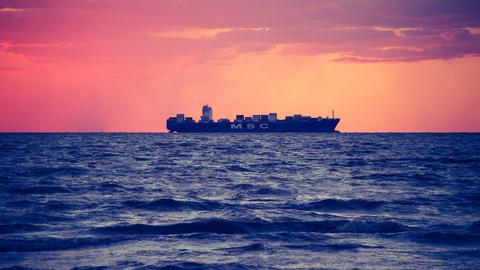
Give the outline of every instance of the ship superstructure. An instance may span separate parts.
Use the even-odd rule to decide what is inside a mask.
[[[334,116],[334,112],[332,110],[332,117],[317,117],[303,116],[300,114],[295,114],[292,116],[286,116],[285,119],[277,119],[277,113],[261,114],[249,116],[237,115],[233,121],[226,119],[213,120],[213,108],[205,104],[202,109],[202,114],[199,121],[195,121],[192,117],[187,117],[183,114],[177,114],[176,117],[171,117],[167,119],[167,129],[171,132],[335,132],[335,129],[340,120]]]

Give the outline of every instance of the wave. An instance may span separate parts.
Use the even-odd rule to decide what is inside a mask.
[[[449,157],[447,158],[443,158],[439,159],[441,162],[449,164],[466,164],[464,163],[478,164],[480,161],[480,159],[478,158],[472,158],[468,157],[464,158],[457,158]]]
[[[164,171],[169,170],[169,167],[167,166],[157,166],[153,168],[152,167],[152,171],[155,173],[163,172]]]
[[[30,238],[14,239],[16,238],[8,239],[0,239],[0,252],[28,252],[51,251],[64,250],[87,247],[96,246],[106,245],[126,240],[122,238],[96,238],[92,237],[76,238],[65,238],[45,237],[40,238]]]
[[[33,231],[37,230],[41,227],[35,225],[19,223],[14,223],[16,224],[0,224],[0,234],[5,234],[22,232]]]
[[[257,186],[252,184],[244,183],[240,183],[242,184],[237,184],[232,186],[233,189],[238,190],[252,190],[256,188]]]
[[[147,157],[134,156],[133,159],[137,161],[149,161],[150,159],[151,158]]]
[[[71,190],[62,187],[56,186],[31,186],[27,187],[17,187],[7,188],[10,193],[26,195],[33,194],[44,194],[65,193],[69,193],[70,191]]]
[[[30,200],[25,200],[25,199],[23,200],[15,200],[6,202],[5,205],[12,208],[33,207],[32,206],[39,204],[38,203]]]
[[[337,164],[340,166],[347,167],[351,167],[364,166],[369,164],[368,162],[362,159],[350,159],[345,162],[346,163],[341,164]]]
[[[264,245],[260,243],[256,243],[252,244],[243,246],[236,247],[226,248],[226,251],[231,252],[251,252],[262,251],[266,249]]]
[[[34,208],[41,207],[46,210],[55,211],[59,211],[73,209],[77,207],[75,205],[56,200],[53,200],[45,202],[41,202],[29,200],[14,200],[16,201],[11,201],[6,203],[6,205],[12,208],[30,208],[28,209]]]
[[[284,245],[284,247],[291,249],[296,249],[312,251],[334,251],[353,250],[361,248],[383,248],[379,246],[369,246],[360,244],[352,243],[340,243],[338,244],[306,244],[304,245],[300,244]]]
[[[220,209],[226,206],[218,202],[206,201],[197,202],[193,201],[180,201],[172,199],[159,199],[152,201],[140,201],[136,200],[126,201],[123,204],[128,207],[150,210],[167,212],[174,211],[208,211]]]
[[[102,182],[100,183],[99,184],[99,189],[106,190],[124,190],[125,188],[124,186],[118,183],[112,182]]]
[[[13,217],[16,218],[18,222],[34,223],[41,224],[46,223],[46,224],[54,222],[66,222],[75,221],[76,219],[77,218],[64,216],[58,211],[49,211],[49,214],[44,213],[40,213],[40,211],[36,212],[31,212],[21,216],[22,217]]]
[[[478,234],[459,232],[445,231],[447,232],[432,231],[434,232],[427,232],[415,233],[409,237],[414,241],[424,243],[439,245],[449,245],[453,246],[464,245],[476,245],[480,244],[480,235]]]
[[[41,268],[34,268],[26,267],[18,265],[15,266],[3,268],[0,268],[0,270],[36,270]]]
[[[36,167],[32,167],[26,168],[26,170],[22,173],[20,173],[21,176],[32,177],[52,176],[55,175],[76,176],[80,176],[85,174],[88,173],[88,169],[83,168],[79,167],[66,166],[62,167],[42,167],[38,166]]]
[[[403,173],[371,173],[373,174],[359,175],[353,176],[352,179],[365,180],[387,181],[406,181],[408,180]]]
[[[230,171],[239,172],[251,172],[253,171],[249,169],[238,165],[232,165],[230,166],[226,166],[226,169]]]
[[[119,157],[120,155],[116,153],[112,152],[111,152],[101,151],[103,152],[93,153],[92,156],[93,158],[98,159],[103,159],[108,158]]]
[[[291,220],[287,221],[272,222],[262,221],[234,221],[222,219],[207,219],[203,220],[188,223],[180,223],[169,225],[150,225],[146,224],[118,225],[94,228],[94,232],[105,234],[121,234],[125,235],[132,234],[146,234],[163,235],[180,234],[203,233],[230,234],[250,234],[261,233],[284,232],[309,232],[332,233],[394,233],[401,232],[407,229],[407,226],[391,221],[342,220],[308,221]]]
[[[348,200],[332,199],[325,199],[325,200],[296,205],[292,207],[300,210],[308,210],[312,211],[316,210],[329,211],[358,211],[373,210],[377,209],[386,203],[382,201],[375,201],[359,199]]]
[[[64,203],[66,202],[56,201],[50,201],[42,205],[48,210],[58,212],[73,209],[77,208],[77,206],[72,204]]]
[[[197,143],[195,142],[183,142],[176,144],[181,147],[192,147],[197,146]]]
[[[147,266],[144,268],[137,268],[140,269],[146,269],[169,270],[189,270],[210,269],[234,269],[232,270],[239,269],[257,269],[259,266],[249,265],[245,265],[234,263],[216,264],[200,263],[194,262],[190,262],[184,261],[186,262],[170,262],[157,265],[151,267]]]
[[[479,220],[475,222],[468,227],[468,230],[475,232],[476,232],[480,233],[480,220]]]
[[[74,267],[70,269],[72,270],[102,270],[113,269],[113,268],[107,265],[103,265],[101,266],[86,266]],[[119,268],[121,267],[117,267],[117,269],[124,269],[127,267]],[[134,269],[138,269],[140,268],[136,268]],[[129,269],[131,269],[130,267]]]
[[[253,192],[253,193],[259,195],[279,195],[277,196],[287,195],[291,194],[291,192],[286,190],[281,189],[277,189],[268,187],[262,187]]]
[[[261,186],[243,183],[242,184],[238,184],[231,187],[236,190],[244,191],[246,192],[242,192],[239,194],[246,195],[244,194],[255,195],[272,195],[277,196],[290,195],[291,193],[292,192],[287,190],[274,188],[267,186]]]

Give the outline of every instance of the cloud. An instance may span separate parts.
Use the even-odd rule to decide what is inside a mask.
[[[467,27],[466,30],[472,35],[479,35],[480,33],[480,27]]]
[[[266,31],[270,30],[267,28],[186,28],[188,29],[173,30],[169,30],[158,32],[150,32],[146,34],[154,37],[167,38],[175,38],[198,39],[212,39],[217,37],[217,35],[234,31]]]
[[[341,61],[419,61],[431,59],[446,59],[480,54],[480,1],[468,0],[449,1],[445,0],[327,0],[323,1],[307,0],[274,0],[254,1],[232,0],[219,1],[209,0],[186,0],[182,1],[160,0],[82,1],[78,0],[18,1],[0,0],[0,6],[9,6],[0,9],[0,30],[3,40],[11,43],[25,45],[3,48],[8,51],[39,57],[44,52],[46,57],[98,61],[113,58],[123,58],[117,53],[127,53],[141,62],[148,62],[152,59],[190,58],[193,62],[229,58],[252,52],[259,53],[319,54],[336,53]],[[62,46],[41,48],[37,46],[26,46],[30,44],[86,44],[79,48],[75,46],[68,47]],[[10,16],[6,14],[27,9],[31,11],[23,16]]]
[[[0,8],[0,13],[15,13],[22,12],[25,10],[20,8],[19,8],[3,7],[5,8]]]

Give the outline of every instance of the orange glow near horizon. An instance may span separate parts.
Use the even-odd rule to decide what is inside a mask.
[[[194,17],[189,19],[198,21],[184,21],[185,10],[177,9],[165,18],[150,17],[149,10],[129,10],[134,4],[124,0],[117,6],[108,1],[92,1],[87,8],[81,0],[67,11],[73,13],[57,19],[65,25],[35,25],[36,21],[62,11],[62,7],[33,7],[17,5],[6,6],[0,2],[0,52],[0,132],[110,131],[165,132],[165,119],[180,112],[198,119],[202,105],[207,103],[213,107],[215,118],[232,118],[237,114],[253,114],[277,112],[281,117],[298,113],[314,116],[330,116],[333,108],[341,121],[337,129],[346,132],[452,132],[456,131],[479,132],[480,71],[480,40],[479,27],[445,29],[438,33],[431,31],[419,38],[422,26],[383,25],[353,27],[351,22],[337,29],[322,26],[312,30],[308,21],[294,17],[296,24],[282,25],[272,12],[270,20],[261,21],[261,16],[252,22],[244,20],[248,4],[239,2],[236,10],[226,10],[233,18]],[[286,7],[277,7],[283,17],[293,16]],[[439,42],[445,42],[445,48],[431,47]],[[212,6],[204,12],[216,12]],[[92,22],[81,20],[88,15]],[[157,1],[171,6],[170,1]],[[207,0],[204,5],[216,5]],[[280,4],[266,1],[275,7]]]

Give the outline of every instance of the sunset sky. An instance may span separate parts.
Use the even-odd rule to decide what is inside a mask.
[[[166,131],[165,121],[168,116],[183,112],[198,119],[203,104],[207,103],[213,107],[215,118],[245,114],[277,112],[282,116],[298,113],[314,116],[330,115],[333,108],[341,121],[337,129],[344,131],[480,131],[480,1],[436,0],[215,0],[0,0],[0,131]]]

